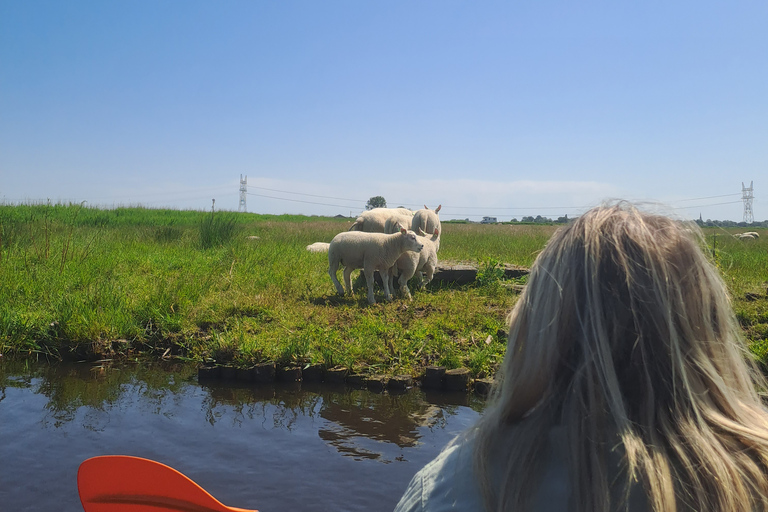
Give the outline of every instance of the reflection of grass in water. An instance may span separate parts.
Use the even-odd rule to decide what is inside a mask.
[[[309,391],[298,386],[278,386],[229,385],[220,382],[202,387],[202,411],[209,424],[244,425],[256,422],[265,428],[291,431],[306,428],[301,418],[310,418],[324,441],[346,455],[390,462],[384,443],[402,448],[415,446],[423,434],[422,429],[444,429],[449,417],[460,413],[461,407],[450,404],[451,395],[439,395],[450,403],[437,406],[426,402],[423,392],[415,390],[400,395],[376,394],[363,390],[335,389],[320,385],[311,385]],[[178,395],[185,395],[196,370],[196,365],[164,365],[96,366],[87,364],[31,365],[24,361],[6,363],[0,369],[0,392],[11,386],[27,388],[47,398],[46,409],[48,413],[43,422],[46,427],[60,428],[74,420],[88,430],[101,431],[108,425],[113,412],[135,407],[150,414],[172,414],[173,408],[168,406],[185,399]],[[468,407],[473,400],[461,393],[460,403]]]
[[[116,406],[128,389],[139,389],[143,401],[160,409],[165,400],[189,385],[187,381],[196,371],[192,365],[160,365],[145,363],[132,367],[116,367],[101,365],[60,363],[56,364],[31,364],[25,361],[5,361],[0,368],[0,390],[9,387],[22,387],[32,389],[35,393],[47,397],[45,408],[49,412],[52,425],[57,428],[75,419],[80,410],[87,415],[85,421],[86,425],[99,423],[99,412],[106,412]],[[23,380],[19,380],[19,375],[24,375]]]

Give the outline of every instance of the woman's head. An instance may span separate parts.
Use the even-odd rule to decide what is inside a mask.
[[[508,349],[489,407],[477,426],[478,446],[476,460],[487,505],[496,510],[523,506],[541,466],[542,434],[558,423],[568,431],[570,469],[576,510],[606,510],[616,506],[616,470],[606,461],[620,459],[624,498],[640,482],[654,510],[672,510],[680,503],[698,510],[749,510],[756,502],[768,506],[768,419],[755,387],[764,384],[749,361],[723,282],[701,248],[703,240],[698,227],[642,211],[627,202],[592,209],[554,234],[533,265],[526,289],[511,313]],[[493,489],[490,458],[506,466],[502,489]],[[515,439],[504,445],[510,424],[515,426]]]
[[[503,377],[515,384],[514,395],[503,397],[509,403],[507,420],[517,421],[542,402],[559,403],[570,400],[601,406],[619,424],[627,420],[650,427],[657,418],[657,410],[681,406],[680,414],[695,413],[697,400],[718,400],[724,387],[752,390],[741,349],[734,341],[740,339],[725,289],[718,275],[701,250],[698,228],[662,216],[646,213],[626,203],[592,209],[553,235],[533,266],[526,290],[510,316],[510,339]]]

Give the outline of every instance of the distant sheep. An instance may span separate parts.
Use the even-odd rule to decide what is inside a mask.
[[[419,229],[426,233],[433,233],[436,228],[441,234],[442,232],[441,223],[438,215],[441,208],[440,204],[434,211],[429,209],[425,204],[424,209],[417,210],[414,214],[411,225],[412,230],[417,233]]]
[[[396,233],[400,227],[409,228],[412,222],[414,212],[405,208],[373,208],[362,213],[355,221],[349,229],[349,231],[360,231],[372,233]]]
[[[433,278],[435,270],[437,266],[437,253],[440,243],[439,234],[439,230],[435,227],[432,237],[430,238],[419,228],[419,238],[423,244],[423,248],[419,253],[410,252],[406,252],[399,257],[391,273],[393,285],[395,276],[398,276],[398,281],[401,293],[406,298],[411,299],[411,294],[406,283],[417,274],[419,282],[418,285],[420,289],[428,284]],[[426,281],[422,275],[422,272],[426,274]]]
[[[316,242],[307,246],[306,245],[306,250],[312,252],[327,252],[330,244],[325,242]]]
[[[734,236],[735,238],[743,240],[750,239],[754,239],[759,238],[759,234],[756,232],[744,232],[746,233],[742,233],[736,234]]]
[[[347,292],[352,294],[351,279],[351,272],[355,269],[362,268],[366,279],[367,287],[367,299],[370,304],[376,303],[373,292],[374,276],[374,271],[378,270],[382,279],[386,300],[391,300],[390,287],[390,270],[402,254],[408,251],[419,252],[425,246],[413,231],[402,229],[399,233],[390,234],[349,231],[337,234],[332,240],[328,249],[329,269],[329,275],[339,295],[344,295],[344,289],[339,282],[336,274],[340,264],[344,265],[344,279]]]

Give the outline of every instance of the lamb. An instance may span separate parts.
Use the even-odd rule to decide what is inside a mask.
[[[412,220],[411,227],[413,231],[418,233],[419,228],[426,233],[433,233],[435,229],[438,229],[441,234],[442,232],[441,223],[438,215],[441,208],[440,204],[434,211],[430,210],[425,204],[424,208],[415,212]]]
[[[432,238],[428,238],[425,232],[419,229],[419,234],[424,247],[419,253],[410,252],[406,252],[399,257],[393,268],[391,274],[392,283],[394,286],[394,277],[399,274],[398,281],[402,295],[408,299],[412,298],[407,283],[414,275],[418,274],[419,284],[419,288],[424,288],[433,278],[434,272],[437,266],[437,253],[440,245],[439,230],[435,227]],[[426,282],[422,276],[422,272],[426,272]]]
[[[402,228],[399,233],[390,234],[349,231],[337,234],[332,240],[328,249],[329,269],[329,275],[339,295],[344,295],[344,290],[337,278],[337,271],[340,263],[344,265],[344,279],[347,292],[352,295],[351,281],[350,277],[353,270],[361,267],[366,278],[367,288],[367,299],[370,305],[375,303],[373,291],[374,277],[374,271],[378,270],[382,279],[386,300],[392,300],[390,292],[390,270],[402,254],[411,251],[419,253],[424,246],[414,232]]]
[[[349,229],[349,231],[360,231],[372,233],[376,232],[381,233],[396,233],[398,225],[407,229],[411,224],[414,212],[405,208],[373,208],[362,213],[356,220]]]
[[[329,247],[329,243],[323,242],[316,242],[306,246],[306,250],[310,252],[327,252]]]

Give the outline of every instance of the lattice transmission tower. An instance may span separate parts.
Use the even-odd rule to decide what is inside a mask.
[[[754,220],[752,207],[753,199],[753,182],[750,182],[750,187],[747,189],[742,181],[742,187],[744,207],[744,215],[743,220],[747,223],[752,223]]]
[[[240,191],[238,212],[246,212],[247,210],[246,202],[247,192],[247,175],[244,177],[241,173],[240,180],[240,186],[239,191]]]

